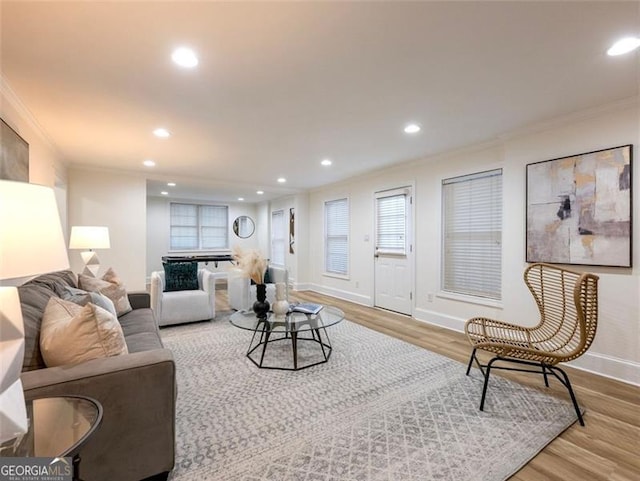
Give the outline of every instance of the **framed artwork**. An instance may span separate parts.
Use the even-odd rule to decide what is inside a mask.
[[[295,251],[295,209],[290,207],[289,212],[289,253],[294,255]]]
[[[526,261],[582,265],[624,267],[632,267],[632,144],[529,164],[526,169],[527,194],[526,209]]]
[[[0,120],[0,179],[27,182],[29,182],[29,144],[1,118]]]

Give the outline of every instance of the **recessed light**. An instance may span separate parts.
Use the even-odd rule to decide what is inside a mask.
[[[256,194],[261,195],[265,194],[264,193],[264,191],[260,190],[256,191]]]
[[[168,195],[168,192],[166,191],[161,191],[161,195]]]
[[[143,165],[147,167],[154,167],[156,164],[156,162],[152,160],[148,159],[143,161]]]
[[[286,181],[286,179],[282,177],[281,177],[277,179],[277,182],[281,183],[285,183]]]
[[[640,46],[640,38],[636,37],[627,37],[619,40],[611,47],[608,49],[607,54],[611,56],[616,56],[625,54],[634,50]]]
[[[332,165],[332,161],[329,159],[325,159],[321,161],[321,165],[325,166],[329,166]]]
[[[175,187],[176,185],[176,183],[174,182],[169,182],[168,181],[167,186],[171,187]]]
[[[239,201],[244,201],[244,198],[243,197],[239,197],[238,200]]]
[[[198,65],[199,61],[195,53],[191,48],[181,47],[174,50],[171,56],[172,60],[178,65],[185,68],[193,68]]]
[[[416,124],[407,124],[409,125],[405,126],[404,131],[406,133],[411,134],[419,132],[422,129]]]
[[[166,128],[156,128],[153,132],[154,135],[159,138],[166,138],[170,137],[171,134],[170,133]]]

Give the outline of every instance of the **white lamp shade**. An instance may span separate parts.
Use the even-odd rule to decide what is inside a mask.
[[[71,232],[69,246],[70,249],[110,249],[110,243],[108,227],[102,226],[73,226]]]
[[[69,268],[69,263],[58,211],[53,190],[48,187],[28,183],[0,180],[0,279],[10,279],[35,275]]]

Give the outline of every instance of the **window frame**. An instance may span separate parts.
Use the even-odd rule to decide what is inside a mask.
[[[277,266],[285,266],[286,256],[286,238],[284,232],[284,218],[285,220],[284,209],[278,209],[271,212],[271,256],[270,263]],[[281,216],[280,225],[276,226],[275,216]],[[276,248],[278,245],[282,248],[278,252]],[[281,254],[281,260],[279,257],[277,254]]]
[[[343,279],[349,279],[350,265],[350,203],[349,198],[345,196],[323,201],[323,208],[324,231],[323,236],[323,275],[330,277],[335,277]],[[344,202],[346,234],[332,235],[329,234],[328,216],[328,205],[337,203]],[[344,265],[345,267],[344,272],[331,270],[329,268],[329,246],[330,240],[335,240],[339,238],[343,239],[346,246],[344,254],[345,258]]]
[[[503,295],[502,277],[504,196],[503,179],[503,168],[498,168],[484,171],[442,179],[441,186],[441,249],[440,290],[438,297],[453,299],[496,307],[501,307]],[[484,263],[498,264],[497,267],[483,272],[492,272],[500,277],[496,281],[492,281],[489,277],[477,276],[478,265],[473,265],[476,269],[471,276],[465,276],[466,283],[455,285],[451,285],[452,279],[448,275],[449,269],[455,269],[455,265],[451,266],[452,259],[449,251],[452,234],[448,221],[454,221],[448,218],[448,213],[455,208],[447,204],[447,186],[465,182],[482,181],[499,177],[499,182],[490,181],[489,185],[484,187],[481,195],[489,195],[490,199],[486,201],[487,207],[494,209],[487,214],[482,227],[490,227],[484,230],[478,230],[479,223],[475,222],[472,229],[468,224],[466,230],[460,229],[458,242],[479,243],[484,255]],[[456,214],[458,220],[465,215],[470,219],[474,210],[481,204],[477,190],[474,200],[468,201],[464,211]],[[456,261],[462,265],[470,266],[468,260],[460,259]],[[498,247],[497,254],[489,249],[494,242]]]
[[[230,249],[229,232],[229,206],[222,204],[201,204],[186,202],[169,202],[169,252],[206,252],[227,251]],[[192,248],[174,247],[172,231],[174,227],[186,227],[181,225],[177,225],[173,223],[173,216],[172,209],[174,205],[184,205],[196,208],[196,225],[187,227],[195,227],[197,234],[197,248]],[[207,248],[203,247],[203,238],[204,240],[203,229],[207,227],[215,227],[223,230],[224,232],[220,239],[224,238],[224,247],[213,247]],[[206,208],[217,208],[224,209],[224,224],[211,226],[207,225],[203,222],[203,214]]]

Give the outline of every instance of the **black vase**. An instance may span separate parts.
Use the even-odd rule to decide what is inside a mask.
[[[266,284],[256,284],[256,291],[257,299],[253,305],[253,310],[258,318],[266,318],[270,308],[270,303],[266,299]]]

